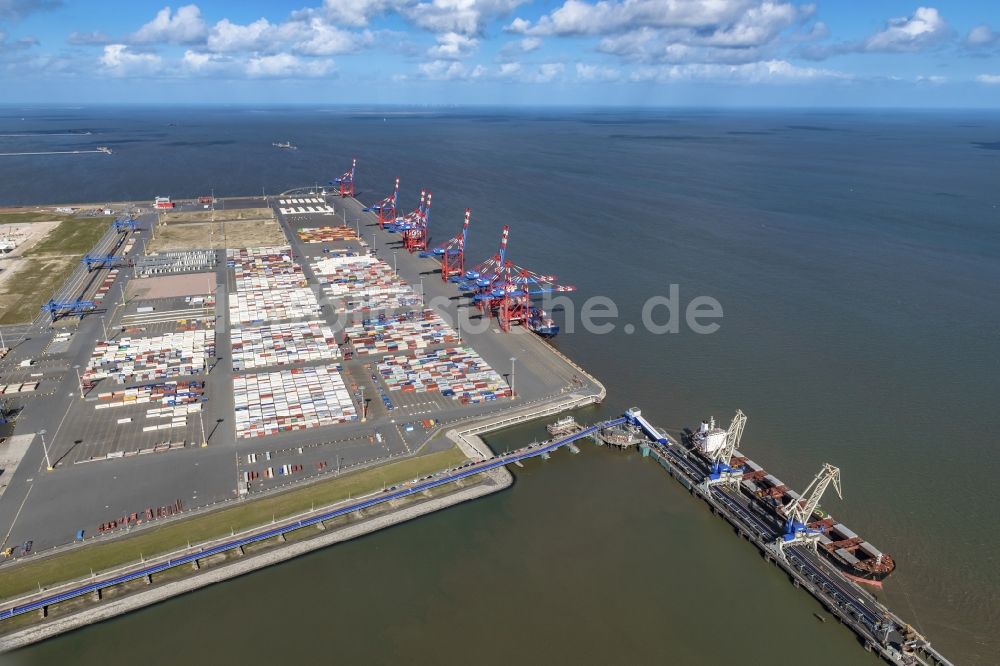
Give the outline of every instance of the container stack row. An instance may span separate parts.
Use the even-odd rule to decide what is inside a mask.
[[[312,290],[307,287],[290,289],[279,289],[267,291],[245,291],[229,294],[229,313],[230,321],[235,324],[245,324],[258,322],[277,321],[315,317],[321,314],[320,306]]]
[[[193,329],[145,338],[122,337],[117,340],[98,342],[83,375],[84,381],[111,378],[120,383],[139,381],[161,380],[169,377],[198,374],[205,370],[208,360],[215,357],[215,329]]]
[[[300,265],[292,260],[289,247],[275,247],[232,249],[227,250],[227,265],[234,269],[236,291],[265,291],[279,289],[289,289],[306,287],[307,282]]]
[[[162,419],[169,418],[170,421],[163,423],[157,423],[143,426],[142,431],[147,432],[186,427],[188,416],[198,414],[201,410],[201,403],[191,403],[193,404],[178,405],[169,407],[157,408],[147,410],[145,417],[148,419]]]
[[[31,382],[0,385],[0,395],[32,392],[36,390],[40,382],[31,381]]]
[[[321,320],[292,323],[282,323],[253,327],[234,328],[231,332],[233,368],[235,372],[253,368],[288,365],[298,363],[340,358],[340,352],[331,327]]]
[[[381,316],[376,319],[367,319],[346,329],[347,340],[356,355],[372,355],[412,350],[423,350],[434,345],[459,343],[458,335],[433,311],[428,309],[394,316]]]
[[[235,413],[237,438],[251,438],[348,422],[357,419],[356,410],[337,365],[287,369],[279,372],[234,376]]]
[[[206,271],[214,269],[216,265],[216,254],[214,250],[186,250],[138,256],[135,261],[135,272],[138,277],[147,277],[155,275]]]
[[[300,266],[292,260],[289,247],[257,248],[228,251],[229,265],[235,270],[237,291],[230,295],[230,318],[234,325],[231,333],[234,371],[238,372],[249,369],[292,364],[291,369],[234,376],[235,422],[237,438],[256,438],[290,431],[344,423],[358,417],[337,365],[321,365],[310,367],[293,367],[306,362],[338,358],[340,354],[332,329],[317,318],[321,312],[313,291],[306,286],[289,286],[293,277],[305,281]],[[292,319],[309,319],[300,323],[280,323]],[[272,285],[264,289],[257,289],[261,281]],[[235,324],[260,323],[256,326],[236,326]]]
[[[385,261],[371,255],[349,256],[331,256],[313,261],[313,268],[326,294],[341,303],[335,309],[339,314],[417,306],[420,300],[410,286],[405,283]]]
[[[100,285],[93,296],[93,300],[99,303],[104,299],[110,290],[114,283],[119,271],[118,269],[111,269],[105,276]]]
[[[149,384],[136,387],[107,392],[98,393],[98,403],[94,406],[97,410],[146,404],[172,407],[173,406],[201,403],[204,392],[204,382],[198,381],[170,381],[162,383]]]
[[[509,396],[509,390],[502,377],[494,370],[470,347],[451,347],[409,357],[402,355],[383,358],[378,364],[378,369],[384,382],[391,391],[416,392],[438,391],[443,396],[452,398],[464,404],[496,399]]]
[[[304,242],[310,244],[357,240],[358,236],[354,228],[347,226],[322,226],[324,227],[304,228],[300,228],[297,232],[300,239]]]

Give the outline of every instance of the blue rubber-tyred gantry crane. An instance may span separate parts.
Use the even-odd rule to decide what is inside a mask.
[[[53,321],[65,316],[77,315],[82,318],[86,314],[96,309],[97,305],[93,300],[76,299],[63,301],[51,300],[42,306],[41,310],[48,313]]]
[[[121,233],[126,233],[137,229],[138,222],[130,216],[115,219],[112,224],[114,231]]]
[[[81,260],[86,266],[88,273],[100,269],[110,269],[124,267],[133,265],[133,261],[123,256],[114,254],[98,255],[89,254],[84,256]]]

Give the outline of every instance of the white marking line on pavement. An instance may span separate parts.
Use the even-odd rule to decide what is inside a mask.
[[[0,550],[4,549],[9,538],[17,522],[19,516],[33,488],[33,482],[29,487],[21,504],[13,519],[10,527],[5,535],[2,543],[0,543]]]

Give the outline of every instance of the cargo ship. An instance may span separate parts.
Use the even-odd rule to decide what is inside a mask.
[[[560,327],[545,311],[540,308],[532,306],[530,310],[530,315],[527,322],[527,327],[536,334],[544,338],[554,338],[560,331]]]
[[[881,551],[818,507],[806,526],[818,533],[817,549],[847,577],[857,582],[881,587],[884,580],[894,572],[896,564],[892,556]],[[800,495],[739,451],[735,451],[729,465],[730,469],[743,471],[739,486],[741,492],[755,502],[755,506],[766,512],[780,523],[786,522],[785,507],[801,499]],[[725,440],[727,431],[717,427],[713,418],[702,422],[698,430],[690,435],[687,442],[688,446],[703,459],[710,462],[707,454],[720,448]]]

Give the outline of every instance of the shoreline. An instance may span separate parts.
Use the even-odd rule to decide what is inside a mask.
[[[335,544],[379,531],[459,504],[501,491],[513,484],[513,477],[505,468],[500,474],[496,469],[488,473],[494,477],[491,483],[483,483],[383,515],[374,517],[333,530],[326,534],[299,542],[287,544],[257,555],[243,556],[231,563],[141,592],[128,594],[122,598],[107,601],[95,600],[96,606],[17,631],[0,637],[0,653],[10,652],[74,630],[128,613],[195,590],[253,572]]]
[[[359,500],[342,500],[273,522],[248,528],[241,533],[218,538],[139,561],[130,562],[107,569],[98,574],[54,584],[46,588],[5,601],[0,609],[0,617],[19,618],[26,626],[14,627],[0,638],[0,653],[19,648],[116,616],[310,552],[509,488],[515,479],[504,465],[477,474],[471,486],[464,486],[461,477],[441,484],[444,493],[436,497],[429,491],[400,498],[379,498],[376,490]],[[536,353],[552,355],[591,383],[583,387],[564,386],[560,391],[489,414],[470,417],[444,424],[430,437],[443,437],[460,449],[467,459],[482,460],[495,456],[480,436],[603,401],[608,392],[602,383],[548,342],[532,335],[524,343],[536,348]],[[286,541],[285,534],[304,529],[304,521],[320,534],[304,536],[304,531]],[[384,512],[366,516],[369,506],[379,506]],[[354,520],[343,525],[325,524],[342,518]],[[261,551],[244,553],[244,545],[254,551],[260,543]],[[87,548],[72,542],[65,549]],[[144,580],[150,589],[133,588]],[[48,616],[49,606],[60,611]],[[23,610],[17,615],[10,614],[16,607]],[[352,197],[353,204],[359,208],[363,205]],[[24,206],[19,208],[28,213],[32,207]],[[295,238],[289,234],[289,242],[295,245]],[[294,484],[298,489],[311,483]],[[404,459],[420,455],[418,450]],[[364,503],[372,499],[379,499],[371,505]],[[209,563],[202,571],[201,560]],[[251,197],[228,197],[245,200]]]
[[[504,466],[481,474],[489,480],[411,505],[340,527],[330,529],[327,534],[273,547],[257,555],[246,555],[199,573],[190,574],[182,580],[164,583],[146,591],[126,593],[123,597],[105,601],[98,591],[87,594],[88,603],[93,605],[57,618],[47,619],[47,606],[40,611],[31,611],[41,615],[41,623],[16,630],[0,637],[0,654],[34,644],[70,631],[122,615],[206,586],[218,583],[348,540],[372,533],[466,502],[502,491],[513,485],[514,477]],[[471,420],[460,429],[451,428],[444,434],[469,458],[486,458],[494,454],[480,436],[489,433],[593,404],[599,404],[607,393],[604,385],[587,373],[585,374],[601,389],[595,394],[573,394],[547,400],[540,405],[523,406],[507,414]],[[282,524],[291,526],[300,515],[283,520]],[[321,514],[331,507],[324,507],[308,513]],[[22,598],[26,603],[39,594]],[[274,525],[255,528],[258,532]]]

